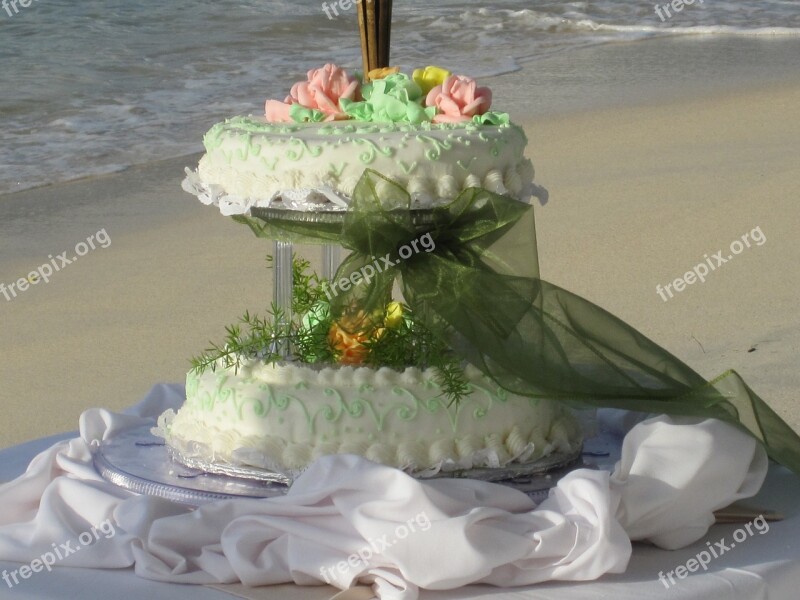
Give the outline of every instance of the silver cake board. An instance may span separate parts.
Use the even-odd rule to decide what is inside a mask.
[[[94,463],[101,477],[130,492],[165,498],[185,505],[196,506],[219,500],[242,498],[265,498],[283,496],[288,490],[292,481],[287,475],[259,469],[220,464],[210,464],[178,455],[150,432],[151,426],[147,425],[125,431],[104,441],[94,456]],[[519,489],[536,501],[541,501],[563,476],[578,468],[611,469],[618,458],[621,440],[609,434],[601,434],[584,442],[583,449],[571,454],[554,454],[534,462],[515,464],[496,469],[486,468],[440,472],[427,478],[469,478],[493,482]]]

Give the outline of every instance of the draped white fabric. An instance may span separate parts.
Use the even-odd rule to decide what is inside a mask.
[[[159,498],[132,495],[103,480],[92,466],[92,454],[100,441],[124,429],[152,421],[160,412],[183,402],[181,387],[159,385],[139,404],[120,415],[104,409],[88,409],[80,418],[80,437],[57,444],[36,457],[22,476],[0,487],[0,558],[34,565],[37,560],[61,566],[108,568],[134,567],[137,574],[154,580],[201,584],[241,582],[251,586],[288,582],[309,585],[329,582],[343,590],[358,583],[371,585],[380,599],[415,599],[419,588],[442,590],[478,583],[512,587],[551,580],[582,581],[625,570],[631,554],[631,540],[647,540],[663,548],[679,548],[700,539],[714,521],[712,511],[757,493],[767,472],[766,453],[751,437],[720,421],[655,417],[633,427],[623,442],[622,456],[613,473],[583,469],[571,472],[539,506],[521,492],[498,485],[470,480],[418,481],[399,471],[350,455],[324,457],[315,463],[297,480],[285,497],[263,500],[246,499],[217,502],[192,510]]]

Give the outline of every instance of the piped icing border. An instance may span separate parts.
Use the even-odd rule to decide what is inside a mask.
[[[277,436],[242,436],[230,431],[199,425],[180,436],[170,434],[171,424],[175,417],[174,411],[170,410],[159,417],[157,427],[152,431],[185,456],[238,466],[250,466],[284,474],[294,479],[318,457],[334,454],[356,454],[379,463],[399,468],[407,472],[428,476],[438,473],[479,468],[502,468],[514,463],[525,463],[557,452],[565,454],[574,453],[582,443],[575,424],[565,417],[554,421],[543,439],[528,439],[516,426],[503,435],[494,433],[483,436],[472,434],[457,438],[443,437],[430,443],[428,447],[419,442],[393,444],[385,442],[353,442],[289,443]]]
[[[485,467],[496,468],[537,459],[549,454],[574,452],[581,444],[580,428],[572,415],[560,406],[539,412],[544,421],[526,429],[516,424],[486,434],[470,433],[459,435],[454,424],[462,417],[478,421],[489,418],[493,405],[514,402],[530,403],[532,409],[546,400],[514,396],[495,386],[482,384],[483,376],[471,366],[466,368],[476,396],[462,403],[454,414],[435,393],[434,371],[411,368],[400,371],[384,368],[346,367],[315,369],[290,364],[277,367],[260,365],[244,367],[236,376],[226,372],[205,375],[205,384],[201,390],[201,378],[190,374],[187,379],[187,402],[182,410],[194,411],[181,420],[180,432],[172,431],[176,415],[172,410],[163,413],[153,431],[186,457],[239,466],[252,466],[294,476],[318,456],[341,453],[355,454],[414,473],[431,473]],[[205,421],[201,415],[214,413],[218,401],[232,408],[239,418],[271,419],[279,426],[281,414],[306,415],[310,432],[314,433],[317,419],[330,422],[358,421],[363,417],[374,424],[378,435],[356,436],[349,440],[331,440],[324,436],[311,436],[312,442],[289,442],[277,435],[243,435],[235,426],[222,428]],[[387,415],[412,424],[417,418],[429,419],[438,414],[443,423],[449,418],[452,428],[437,428],[434,440],[424,444],[419,440],[394,441],[381,434]],[[298,399],[295,389],[307,390],[310,384],[319,389],[319,395]],[[251,391],[237,388],[242,385],[254,385],[259,391],[256,398]],[[281,373],[279,386],[274,380],[274,373]],[[431,388],[431,397],[417,392]],[[391,395],[395,401],[387,403],[385,395]]]
[[[205,205],[217,207],[223,216],[246,215],[254,208],[273,208],[309,212],[333,212],[346,211],[352,202],[351,195],[356,181],[345,182],[344,186],[319,185],[314,187],[286,188],[277,187],[268,196],[229,194],[223,186],[204,181],[197,171],[186,168],[182,189],[194,195]],[[446,204],[454,199],[461,191],[474,187],[482,187],[499,194],[508,194],[511,188],[521,190],[515,196],[522,202],[529,202],[531,197],[536,197],[543,206],[548,199],[547,190],[532,183],[525,187],[522,182],[528,180],[533,169],[529,160],[525,159],[515,168],[509,169],[504,173],[495,169],[491,170],[483,180],[472,174],[468,174],[460,185],[453,177],[442,177],[435,187],[424,177],[410,177],[407,189],[412,199],[412,209],[424,209]],[[345,193],[341,188],[347,189],[351,193]]]

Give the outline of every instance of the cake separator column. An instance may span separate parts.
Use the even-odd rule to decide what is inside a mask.
[[[281,330],[292,322],[293,283],[293,246],[292,242],[276,240],[274,244],[274,278],[273,283],[274,303],[281,313],[277,315]],[[275,340],[276,346],[274,350],[285,359],[290,359],[293,353],[288,340]]]
[[[322,277],[328,281],[332,281],[341,263],[341,246],[337,245],[325,244],[322,250]]]

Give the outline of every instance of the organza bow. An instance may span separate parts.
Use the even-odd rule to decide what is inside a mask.
[[[709,383],[677,358],[604,309],[540,278],[532,206],[476,187],[466,190],[447,206],[421,211],[413,210],[411,197],[402,187],[374,171],[366,170],[355,189],[350,209],[344,216],[342,225],[237,217],[259,236],[314,243],[338,243],[351,251],[332,280],[340,283],[338,292],[331,297],[331,309],[336,316],[361,309],[364,315],[383,309],[396,281],[405,300],[429,328],[443,338],[454,351],[487,374],[507,390],[524,395],[553,398],[578,407],[612,407],[644,412],[717,418],[739,426],[764,443],[769,456],[800,474],[800,437],[732,370]]]

